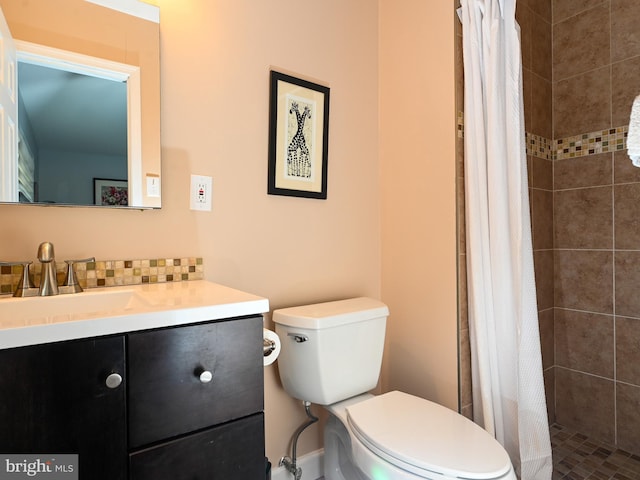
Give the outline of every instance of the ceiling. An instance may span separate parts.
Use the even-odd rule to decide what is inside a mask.
[[[127,156],[127,90],[126,83],[23,62],[18,63],[18,79],[20,95],[31,129],[38,145],[38,149],[52,149],[108,155]],[[22,127],[25,115],[21,114],[19,121]]]

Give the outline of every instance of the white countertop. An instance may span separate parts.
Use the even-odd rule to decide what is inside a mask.
[[[87,289],[82,293],[43,297],[15,298],[11,296],[0,298],[0,349],[107,335],[235,317],[262,314],[269,311],[269,303],[267,299],[211,282],[201,280],[171,283],[163,283]]]

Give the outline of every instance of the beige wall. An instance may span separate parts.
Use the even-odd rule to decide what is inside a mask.
[[[52,207],[0,206],[0,258],[8,260],[33,259],[40,241],[53,241],[58,257],[147,258],[166,255],[203,256],[206,278],[270,298],[272,308],[357,295],[380,297],[391,305],[384,383],[387,388],[402,388],[457,408],[455,280],[453,36],[450,2],[405,1],[400,8],[396,0],[327,0],[322,2],[226,0],[159,0],[161,19],[163,209],[156,211],[123,211]],[[331,88],[328,200],[324,201],[266,195],[268,128],[268,75],[271,67],[326,84]],[[303,408],[283,392],[274,366],[265,369],[266,451],[272,462],[289,451],[289,439],[304,419]],[[213,212],[190,212],[188,198],[189,174],[213,176]],[[321,447],[320,429],[314,426],[302,436],[298,449],[300,455]]]
[[[384,390],[399,389],[436,401],[458,410],[457,351],[455,179],[455,120],[454,32],[453,1],[427,2],[416,0],[395,1],[380,1],[380,139],[382,202],[382,295],[390,310],[383,381]]]

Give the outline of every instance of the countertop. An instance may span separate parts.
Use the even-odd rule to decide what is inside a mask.
[[[236,317],[262,314],[269,311],[268,299],[218,284],[202,280],[171,283],[162,283],[88,289],[81,293],[44,297],[15,298],[11,297],[0,298],[0,349],[108,335]]]

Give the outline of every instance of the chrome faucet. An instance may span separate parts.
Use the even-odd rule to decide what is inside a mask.
[[[41,277],[38,294],[40,296],[51,296],[60,294],[57,281],[57,274],[53,244],[49,242],[42,242],[38,248],[37,257],[41,264]]]
[[[58,286],[57,275],[57,271],[53,244],[49,242],[42,242],[38,248],[37,257],[41,264],[40,285],[36,288],[29,274],[29,266],[33,263],[29,261],[11,262],[6,262],[0,261],[0,266],[23,266],[21,279],[14,293],[13,297],[51,296],[62,294],[78,293],[84,291],[83,290],[77,279],[74,265],[78,263],[95,262],[95,257],[76,260],[65,260],[67,267],[65,280],[62,285]]]

